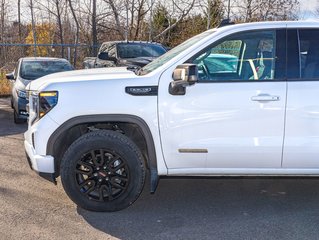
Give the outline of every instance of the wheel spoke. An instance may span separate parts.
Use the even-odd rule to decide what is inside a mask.
[[[112,181],[109,183],[114,187],[118,189],[120,189],[124,190],[125,188],[125,187],[119,184]]]
[[[127,182],[128,180],[128,178],[124,176],[117,173],[112,174],[114,175],[114,179],[120,179],[118,180],[123,181]]]
[[[80,188],[82,193],[86,195],[87,195],[91,192],[95,190],[95,182],[91,180],[87,179],[85,181],[80,184]],[[82,189],[86,186],[89,188],[85,189],[84,188],[85,192],[82,192]],[[90,182],[91,184],[91,185],[89,184]]]
[[[110,185],[109,183],[107,188],[108,196],[108,200],[111,201],[113,200],[112,189],[111,183]]]
[[[119,170],[125,166],[125,163],[123,162],[122,161],[119,165],[112,169],[114,172],[118,171]]]
[[[111,166],[118,160],[120,159],[120,156],[116,155],[118,154],[113,153],[111,156],[113,157],[109,158],[108,165]]]
[[[123,177],[118,177],[118,176],[113,179],[117,179],[122,182],[123,181],[124,182],[128,182],[128,179]]]
[[[94,165],[97,166],[99,166],[99,164],[98,164],[95,152],[95,150],[92,150],[91,153],[92,160]]]
[[[90,182],[92,181],[88,179],[87,179],[85,180],[81,183],[79,184],[80,188],[84,187],[86,185]]]
[[[89,188],[88,188],[86,192],[83,193],[86,195],[87,195],[92,192],[96,189],[94,185],[93,185]]]
[[[82,161],[81,159],[78,163],[78,165],[81,165],[90,169],[91,170],[93,166],[91,163]]]
[[[92,170],[91,169],[88,171],[86,171],[81,169],[77,169],[74,171],[78,174],[80,174],[90,176],[92,174]]]
[[[105,159],[104,150],[102,149],[100,149],[100,153],[101,159],[100,165],[104,165],[105,163]]]
[[[99,199],[100,201],[104,201],[103,190],[107,190],[106,191],[108,190],[106,186],[105,185],[101,185],[99,189]]]

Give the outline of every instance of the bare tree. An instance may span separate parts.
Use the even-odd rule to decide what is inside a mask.
[[[200,2],[199,5],[203,10],[203,12],[207,20],[207,29],[209,29],[218,25],[223,17],[224,13],[224,6],[222,2],[222,0],[207,0],[204,2]]]
[[[77,46],[79,42],[80,27],[78,19],[73,6],[72,0],[67,0],[67,1],[69,4],[70,9],[75,23],[76,27],[75,42],[74,43],[75,45],[73,55],[73,65],[76,66],[77,58]]]
[[[153,31],[153,22],[152,20],[153,16],[153,12],[154,2],[155,2],[154,0],[150,0],[150,7],[149,5],[150,11],[150,15],[149,20],[150,18],[149,25],[149,41],[152,41]]]
[[[190,12],[194,6],[196,0],[186,1],[188,0],[172,0],[171,2],[173,11],[172,12],[170,16],[167,16],[168,21],[169,19],[169,24],[167,28],[166,28],[160,33],[154,37],[154,39],[158,39],[162,37],[168,32],[172,29],[176,27],[176,25],[184,19]],[[176,21],[172,22],[171,20],[176,13],[178,15],[176,19]]]
[[[146,5],[146,0],[137,0],[137,3],[135,7],[134,8],[135,11],[132,14],[132,21],[136,11],[136,21],[135,26],[132,25],[131,27],[132,29],[135,28],[135,32],[133,38],[135,40],[137,40],[139,35],[139,33],[141,29],[141,24],[145,16],[151,8]]]
[[[236,12],[234,14],[237,21],[248,22],[254,21],[277,20],[283,20],[296,19],[299,5],[299,0],[236,0],[235,9]]]
[[[61,8],[61,1],[59,0],[54,0],[55,5],[56,9],[56,16],[59,29],[59,34],[60,42],[62,46],[61,49],[61,57],[64,58],[64,43],[63,28],[62,24],[61,13],[63,10]]]
[[[33,36],[34,46],[34,55],[36,58],[37,54],[37,42],[36,27],[35,23],[34,8],[33,0],[31,0],[29,1],[29,5],[31,16],[31,24]]]
[[[6,0],[1,0],[0,4],[0,42],[4,42],[5,38],[5,24],[7,9],[7,4]],[[5,62],[6,60],[6,50],[5,46],[2,46],[1,57]]]
[[[117,5],[116,4],[115,0],[103,0],[107,3],[108,3],[111,8],[114,18],[116,25],[116,29],[121,38],[124,39],[124,34],[122,30],[123,29],[121,25],[120,16],[121,6]]]
[[[18,11],[18,31],[19,37],[19,41],[20,43],[22,39],[21,24],[21,0],[18,0],[18,5],[17,3]]]
[[[98,43],[97,34],[97,17],[96,0],[92,0],[92,52],[95,57],[97,54],[97,47]]]
[[[64,55],[64,36],[63,27],[62,16],[64,9],[65,7],[66,9],[66,5],[63,1],[57,0],[47,0],[47,5],[45,5],[43,1],[39,0],[37,0],[37,4],[41,7],[38,9],[47,11],[49,16],[52,15],[56,18],[56,23],[58,27],[58,35],[61,46],[61,56],[63,59]]]
[[[7,7],[7,3],[6,0],[1,0],[0,13],[0,22],[1,20],[0,24],[1,30],[0,28],[1,32],[1,40],[3,43],[4,39],[5,25],[5,19]]]

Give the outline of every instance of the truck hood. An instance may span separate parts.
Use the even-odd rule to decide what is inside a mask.
[[[26,90],[37,90],[44,86],[44,85],[48,85],[52,83],[61,82],[75,82],[95,80],[111,80],[120,79],[137,78],[134,72],[130,71],[125,67],[113,67],[111,68],[104,68],[90,69],[61,72],[47,75],[36,80],[34,80],[27,86]]]

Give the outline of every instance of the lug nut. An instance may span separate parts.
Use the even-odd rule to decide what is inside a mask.
[[[108,177],[105,178],[108,182],[109,178]]]
[[[105,171],[106,167],[106,166],[104,166],[103,168]]]
[[[100,170],[100,168],[98,167],[95,169]]]
[[[102,182],[102,179],[99,179],[99,182]]]
[[[99,175],[96,173],[94,173],[93,176],[95,176],[95,177]]]

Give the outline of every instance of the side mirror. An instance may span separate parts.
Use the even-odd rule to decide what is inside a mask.
[[[6,78],[9,80],[15,80],[14,73],[13,72],[11,73],[6,74]]]
[[[101,52],[98,54],[98,58],[102,60],[109,60],[109,57],[108,52]]]
[[[186,87],[195,84],[198,80],[198,68],[196,64],[181,64],[183,65],[178,65],[174,71],[172,77],[174,81],[170,84],[169,90],[170,94],[175,95],[185,95],[186,91]]]
[[[102,52],[98,54],[98,58],[101,60],[110,61],[116,62],[118,60],[114,57],[109,56],[108,52]]]

